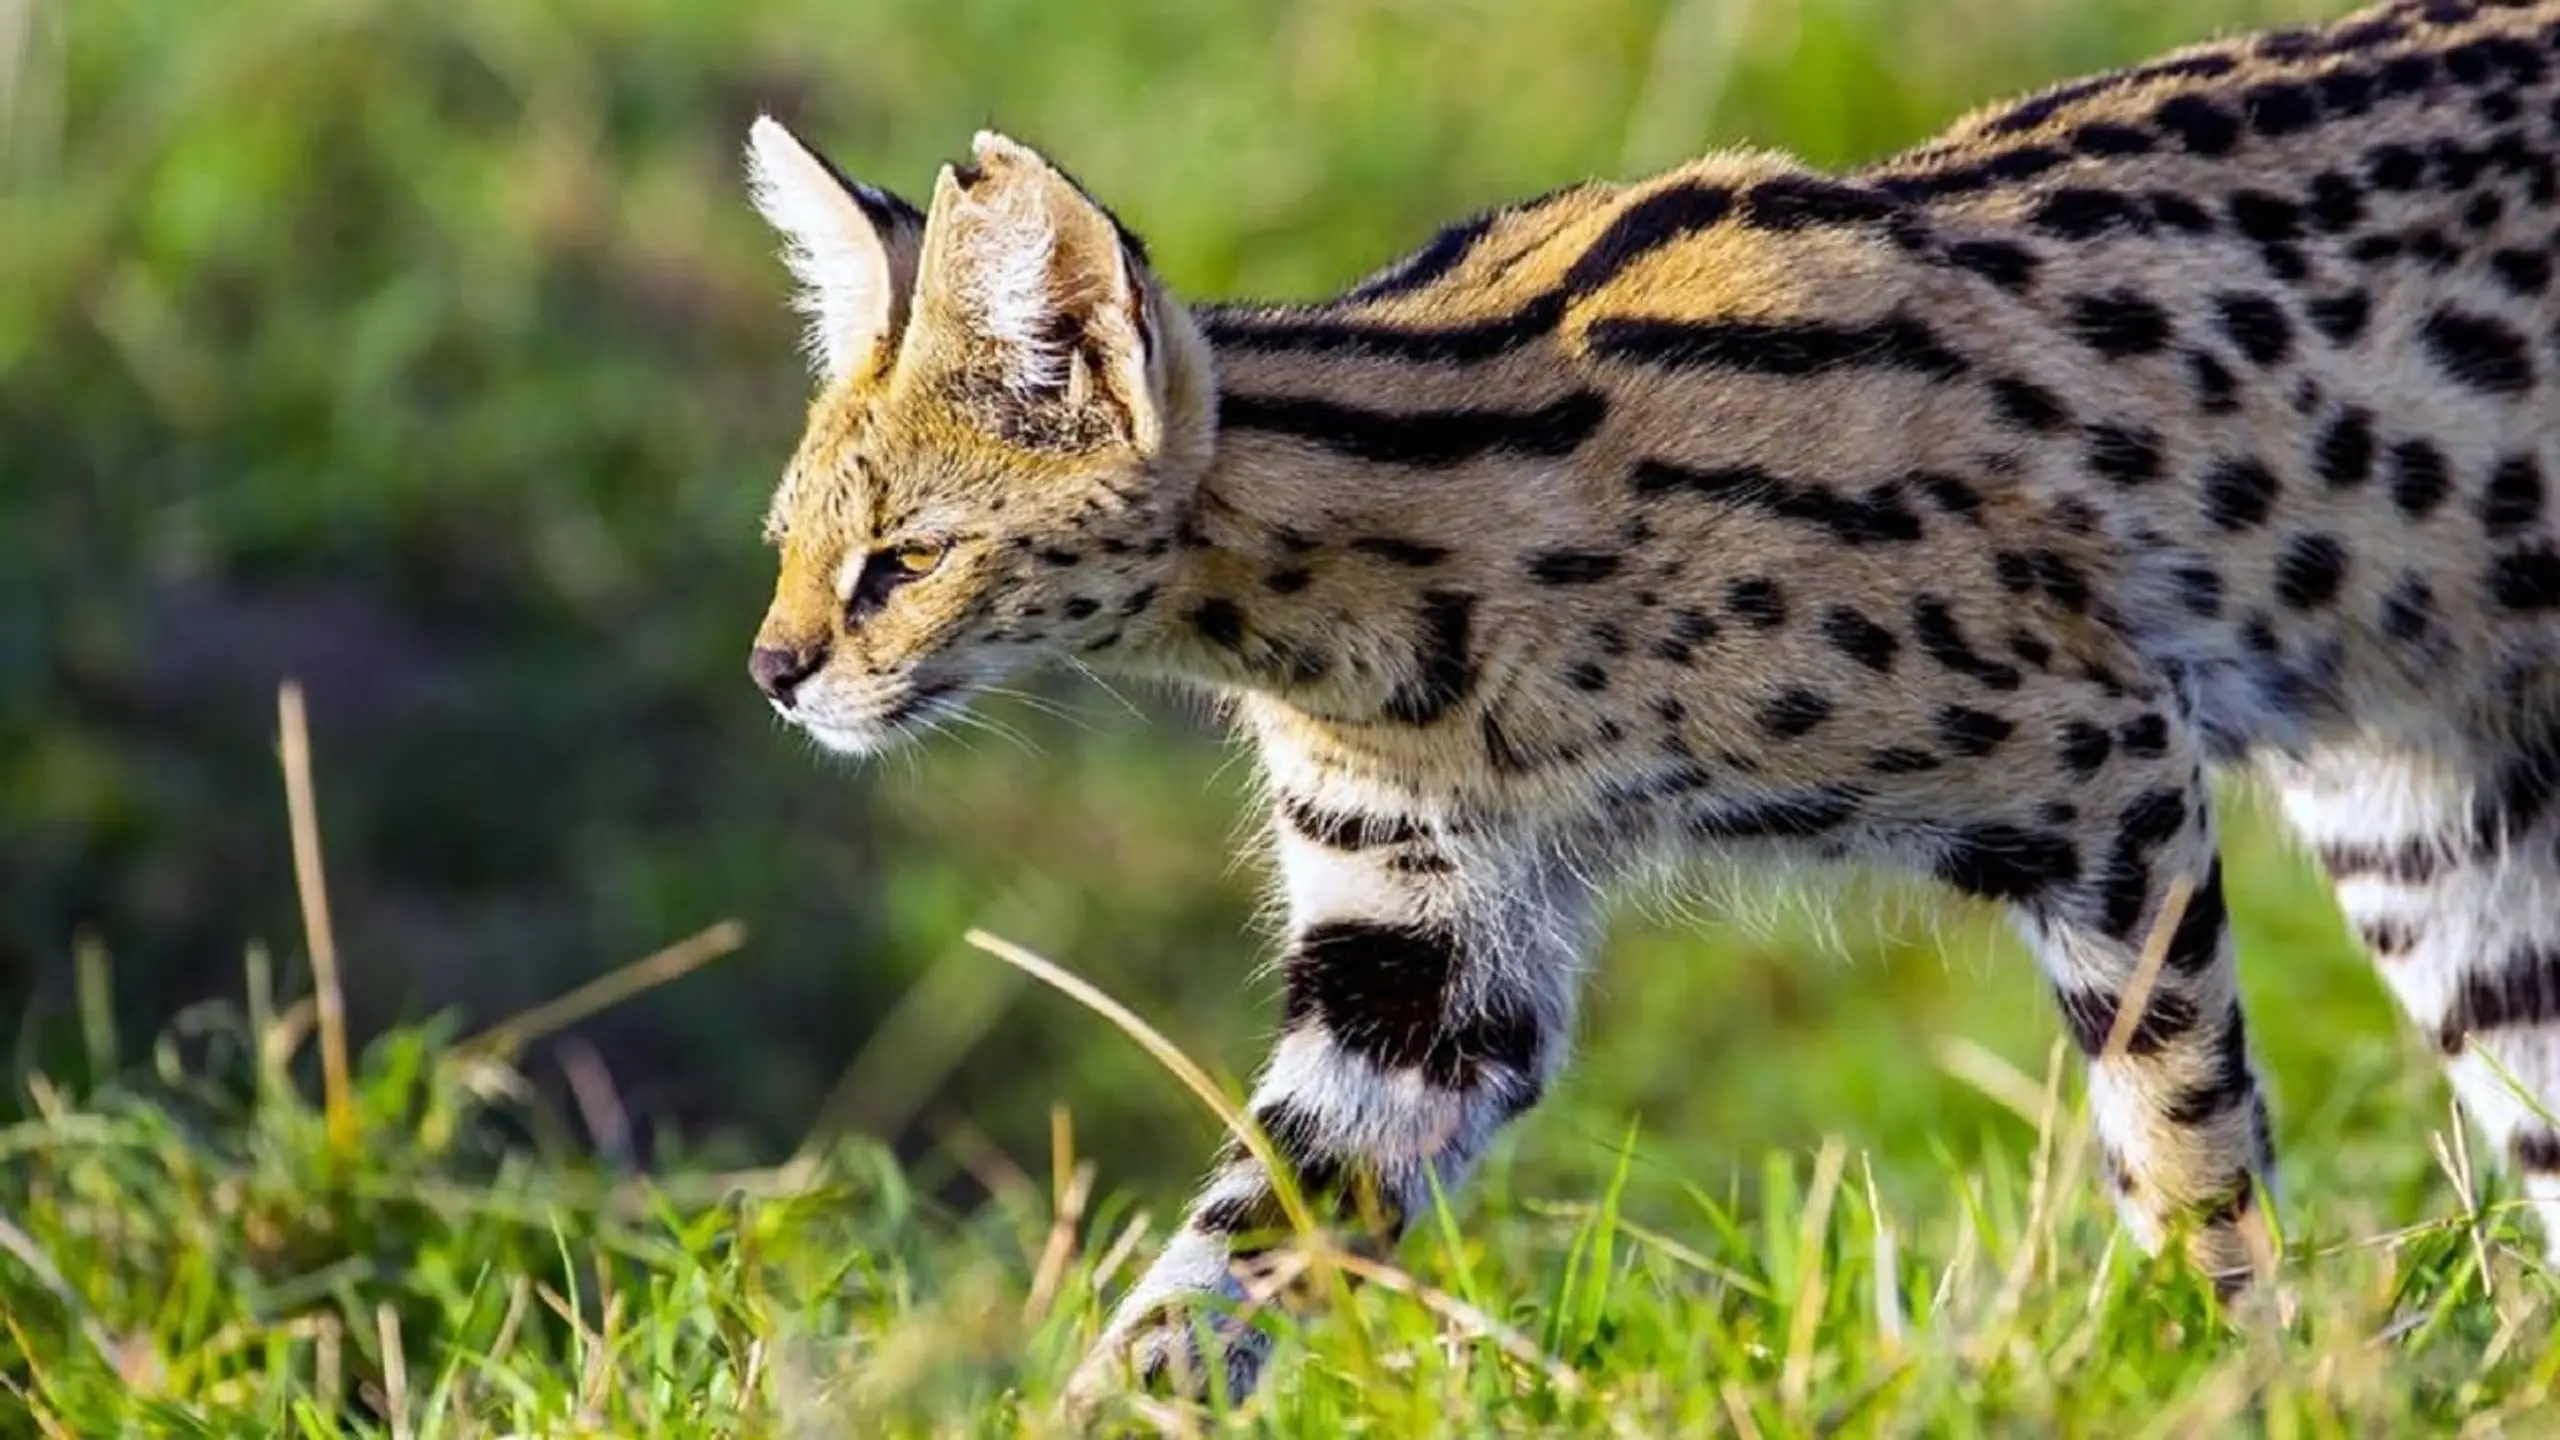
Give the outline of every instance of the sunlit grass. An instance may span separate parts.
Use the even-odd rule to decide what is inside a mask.
[[[785,1171],[639,1176],[496,1143],[529,1131],[520,1075],[431,1031],[397,1031],[364,1050],[348,1092],[358,1146],[341,1156],[308,1089],[306,1000],[193,1011],[142,1066],[79,1089],[30,1076],[35,1117],[0,1134],[0,1387],[0,1433],[408,1434],[1005,1434],[1053,1430],[1063,1378],[1178,1198],[1140,1212],[1096,1185],[1063,1123],[1046,1166],[965,1215],[916,1193],[875,1147],[846,1142]],[[2036,1107],[2000,1147],[1893,1185],[1840,1138],[1758,1158],[1747,1176],[1699,1177],[1639,1217],[1628,1200],[1648,1142],[1634,1131],[1590,1189],[1534,1192],[1497,1182],[1497,1197],[1427,1217],[1397,1256],[1330,1308],[1262,1317],[1279,1337],[1267,1386],[1232,1414],[1132,1409],[1142,1423],[1280,1434],[2053,1433],[2531,1433],[2560,1376],[2560,1293],[2485,1175],[2464,1169],[2441,1188],[2480,1204],[2387,1229],[2314,1144],[2296,1146],[2280,1285],[2227,1315],[2182,1268],[2131,1253],[2098,1191],[2059,1053],[2045,1077],[1991,1072],[1993,1085]],[[2410,1167],[2423,1167],[2443,1115],[2403,1111]],[[2449,1133],[2436,1152],[2467,1167]]]

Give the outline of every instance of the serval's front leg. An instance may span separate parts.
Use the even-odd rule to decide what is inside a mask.
[[[1319,1214],[1387,1245],[1429,1204],[1433,1180],[1453,1188],[1499,1127],[1534,1104],[1565,1052],[1591,907],[1589,888],[1562,865],[1525,847],[1449,842],[1403,819],[1347,814],[1284,799],[1277,828],[1289,909],[1283,1032],[1250,1101],[1250,1112]],[[1127,1377],[1204,1394],[1215,1366],[1234,1397],[1252,1388],[1265,1341],[1230,1314],[1260,1256],[1286,1235],[1286,1223],[1262,1163],[1231,1141],[1175,1238],[1124,1299],[1070,1388],[1086,1404]]]

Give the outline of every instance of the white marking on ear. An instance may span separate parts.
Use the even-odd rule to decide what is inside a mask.
[[[1023,392],[1053,389],[1065,382],[1068,356],[1056,337],[1056,319],[1060,310],[1051,275],[1056,243],[1055,230],[1036,204],[1015,203],[1000,228],[989,228],[975,273],[977,314],[984,335],[1002,345],[1007,361],[1007,384]]]
[[[1057,318],[1064,307],[1055,270],[1059,237],[1046,192],[1047,166],[1035,153],[990,131],[975,135],[971,150],[981,178],[964,193],[971,214],[963,283],[974,329],[1001,348],[1008,387],[1025,392],[1053,389],[1065,383],[1069,358],[1057,338]]]
[[[786,128],[766,115],[752,125],[747,151],[749,185],[755,206],[784,239],[783,259],[801,287],[793,302],[808,320],[805,345],[820,375],[832,381],[863,363],[893,328],[907,282],[892,247],[912,244],[912,236],[883,235],[871,216],[898,212],[905,207],[879,191],[843,179]]]

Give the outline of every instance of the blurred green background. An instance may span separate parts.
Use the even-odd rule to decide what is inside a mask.
[[[742,673],[769,579],[755,524],[806,397],[782,275],[737,179],[745,124],[769,107],[865,177],[921,198],[937,165],[990,123],[1051,150],[1141,230],[1182,294],[1314,296],[1370,270],[1461,213],[1581,176],[1637,174],[1715,145],[1779,145],[1832,165],[1878,157],[2003,94],[2228,29],[2338,9],[2294,0],[757,0],[0,0],[0,1000],[22,1065],[68,1062],[75,950],[109,955],[120,1015],[146,1033],[192,998],[238,991],[247,944],[301,956],[273,740],[277,682],[308,685],[338,926],[360,1027],[446,1007],[485,1023],[729,915],[753,929],[740,955],[579,1028],[636,1114],[726,1155],[773,1157],[816,1128],[881,1134],[939,1175],[1001,1153],[1037,1167],[1056,1102],[1120,1184],[1189,1174],[1210,1128],[1117,1034],[958,942],[981,924],[1073,965],[1231,1075],[1250,1068],[1276,1008],[1250,924],[1261,876],[1230,856],[1250,830],[1243,759],[1178,699],[1052,683],[1072,720],[996,705],[1032,747],[957,740],[855,771],[774,723]],[[1777,900],[1749,883],[1627,907],[1594,988],[1588,1063],[1516,1155],[1528,1173],[1604,1174],[1627,1124],[1699,1176],[1836,1129],[1900,1166],[2024,1134],[1934,1057],[1961,1038],[2039,1075],[2054,1030],[2027,962],[1988,918],[1887,886]],[[2346,1110],[2436,1083],[2298,861],[2244,825],[2236,907],[2287,1128],[2336,1133]]]

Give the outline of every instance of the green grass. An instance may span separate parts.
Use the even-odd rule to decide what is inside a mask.
[[[481,1435],[991,1434],[1049,1430],[1063,1377],[1177,1196],[1102,1198],[1067,1137],[1030,1173],[981,1155],[994,1202],[965,1215],[936,1204],[875,1147],[840,1143],[782,1170],[624,1175],[534,1139],[551,1127],[498,1052],[424,1028],[388,1034],[363,1052],[351,1093],[357,1143],[340,1149],[304,1085],[310,1007],[286,1002],[253,967],[245,999],[191,1011],[142,1064],[96,1057],[107,1080],[77,1090],[31,1076],[34,1118],[0,1132],[0,1344],[0,1434]],[[1680,1174],[1635,1130],[1577,1185],[1531,1185],[1503,1158],[1477,1204],[1428,1218],[1398,1254],[1396,1277],[1274,1323],[1278,1360],[1259,1399],[1207,1420],[1251,1434],[2228,1434],[2535,1433],[2560,1375],[2560,1292],[2430,1105],[2341,1096],[2322,1115],[2371,1106],[2399,1145],[2379,1193],[2370,1173],[2346,1180],[2336,1137],[2293,1129],[2281,1298],[2225,1315],[2181,1268],[2131,1255],[2090,1178],[2070,1091],[1980,1059],[1986,1084],[2032,1106],[1970,1147],[1951,1137],[1906,1140],[1898,1168],[1839,1138]],[[2380,1197],[2405,1184],[2438,1202],[2386,1224]]]

